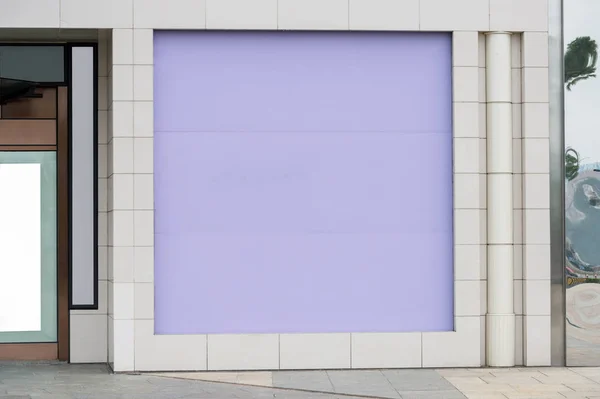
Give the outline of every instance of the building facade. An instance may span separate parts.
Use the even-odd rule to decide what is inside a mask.
[[[42,198],[29,204],[12,196],[2,207],[15,224],[3,229],[5,262],[19,265],[19,283],[10,283],[11,269],[4,269],[5,313],[17,309],[0,326],[0,358],[38,358],[44,341],[45,357],[80,363],[108,362],[115,371],[401,368],[561,365],[565,360],[564,216],[562,3],[552,0],[7,0],[0,6],[0,74],[5,90],[28,81],[26,93],[3,97],[0,141],[0,185],[24,198]],[[50,50],[62,53],[61,80],[23,74],[27,66],[48,72]],[[57,140],[48,143],[31,132],[46,120]],[[39,103],[51,96],[54,115],[38,116]],[[17,296],[32,299],[27,308],[12,305]],[[35,332],[49,330],[42,342]]]

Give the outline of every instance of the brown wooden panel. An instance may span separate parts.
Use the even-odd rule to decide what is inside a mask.
[[[68,151],[69,147],[68,116],[68,91],[66,87],[58,87],[58,114],[57,123],[58,127],[57,144],[57,156],[58,222],[58,311],[58,360],[69,361],[69,261],[70,255],[69,232],[69,170]]]
[[[36,146],[38,145],[26,146],[17,145],[9,146],[1,146],[0,144],[0,152],[7,151],[54,151],[56,150],[56,146]]]
[[[57,112],[56,106],[57,102],[57,92],[56,88],[36,88],[36,94],[41,94],[42,98],[23,98],[6,104],[1,107],[1,119],[55,119]]]
[[[56,145],[56,121],[52,120],[0,120],[0,145]]]
[[[55,360],[57,359],[57,343],[42,343],[32,344],[28,343],[26,344],[0,344],[0,360],[4,360],[15,361],[15,360],[26,361]]]

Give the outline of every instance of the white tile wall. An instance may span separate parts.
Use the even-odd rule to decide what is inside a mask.
[[[11,0],[0,0],[0,8],[2,11],[0,14],[0,26],[3,28],[24,28],[28,27],[43,28],[58,28],[60,25],[60,0],[48,0],[44,1],[36,0],[21,0],[17,1]]]
[[[352,30],[401,30],[406,31],[419,30],[419,0],[349,0],[349,28]]]
[[[72,314],[70,318],[70,361],[73,363],[102,363],[107,361],[107,343],[108,341],[107,318],[106,314]]]
[[[131,28],[133,20],[133,0],[60,0],[60,28]]]
[[[349,9],[348,0],[278,0],[278,29],[301,30],[347,30],[349,27]]]
[[[256,0],[252,1],[242,0],[206,0],[206,28],[209,29],[277,29],[278,22],[277,20],[278,0]]]
[[[246,335],[238,334],[234,335],[224,334],[208,336],[208,370],[259,370],[261,369],[270,370],[279,368],[279,334],[254,334]]]
[[[133,20],[134,28],[159,29],[204,29],[206,25],[206,4],[205,0],[168,0],[168,7],[163,0],[133,0],[134,11]]]
[[[351,337],[352,368],[360,369],[363,368],[418,368],[422,366],[421,359],[421,333],[353,333]]]
[[[451,1],[429,0],[421,0],[420,5],[420,26],[421,30],[447,31],[487,31],[489,27],[490,14],[489,13],[489,2],[477,0],[455,0]]]
[[[549,222],[545,199],[533,195],[537,187],[543,191],[544,177],[530,174],[548,174],[548,142],[546,134],[547,72],[547,8],[544,0],[490,0],[278,0],[274,11],[275,0],[171,0],[166,8],[163,0],[49,0],[47,5],[59,4],[61,25],[119,29],[103,36],[110,44],[99,49],[106,59],[99,66],[99,109],[105,111],[107,133],[99,150],[101,179],[113,174],[111,191],[106,180],[106,212],[100,219],[101,243],[115,245],[104,252],[110,263],[106,274],[112,298],[127,298],[128,307],[118,303],[114,311],[117,318],[107,317],[108,357],[117,370],[204,370],[220,361],[224,368],[235,368],[235,352],[211,358],[210,341],[217,350],[219,337],[154,335],[152,297],[154,253],[152,211],[153,147],[152,29],[193,29],[410,30],[454,31],[455,170],[456,206],[461,208],[455,214],[457,314],[473,315],[456,318],[456,332],[401,334],[284,334],[278,337],[280,350],[253,355],[252,362],[263,369],[277,355],[280,368],[418,367],[479,366],[484,360],[485,319],[479,316],[485,308],[486,245],[485,176],[485,65],[483,36],[475,32],[493,29],[526,32],[513,38],[514,97],[513,104],[516,173],[525,173],[514,178],[514,186],[523,186],[521,202],[515,200],[515,242],[526,244],[515,246],[515,287],[526,286],[520,292],[539,293],[543,298],[549,240],[544,231]],[[545,365],[549,360],[549,316],[526,314],[517,317],[517,336],[516,361],[530,365]],[[544,298],[537,303],[525,298],[525,311],[544,313]],[[37,16],[26,16],[41,23],[52,24],[52,8]],[[3,7],[8,23],[20,24],[18,11]],[[120,174],[134,176],[131,188],[124,188]],[[469,197],[461,191],[469,184],[477,185],[476,194]],[[245,345],[242,338],[236,337],[238,349]],[[516,306],[520,306],[519,291],[515,292]],[[129,209],[118,209],[128,203],[134,202]],[[521,256],[526,269],[523,277]],[[90,355],[81,351],[82,359]]]
[[[280,334],[280,369],[342,369],[351,367],[351,334]]]

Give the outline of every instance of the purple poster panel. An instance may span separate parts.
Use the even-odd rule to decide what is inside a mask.
[[[453,329],[453,284],[451,35],[441,33],[155,32],[155,46],[155,330],[157,334],[383,332],[448,331]]]

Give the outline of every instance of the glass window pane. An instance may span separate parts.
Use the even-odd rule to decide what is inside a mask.
[[[0,46],[0,77],[19,80],[23,80],[37,82],[64,82],[64,48],[61,46]]]

